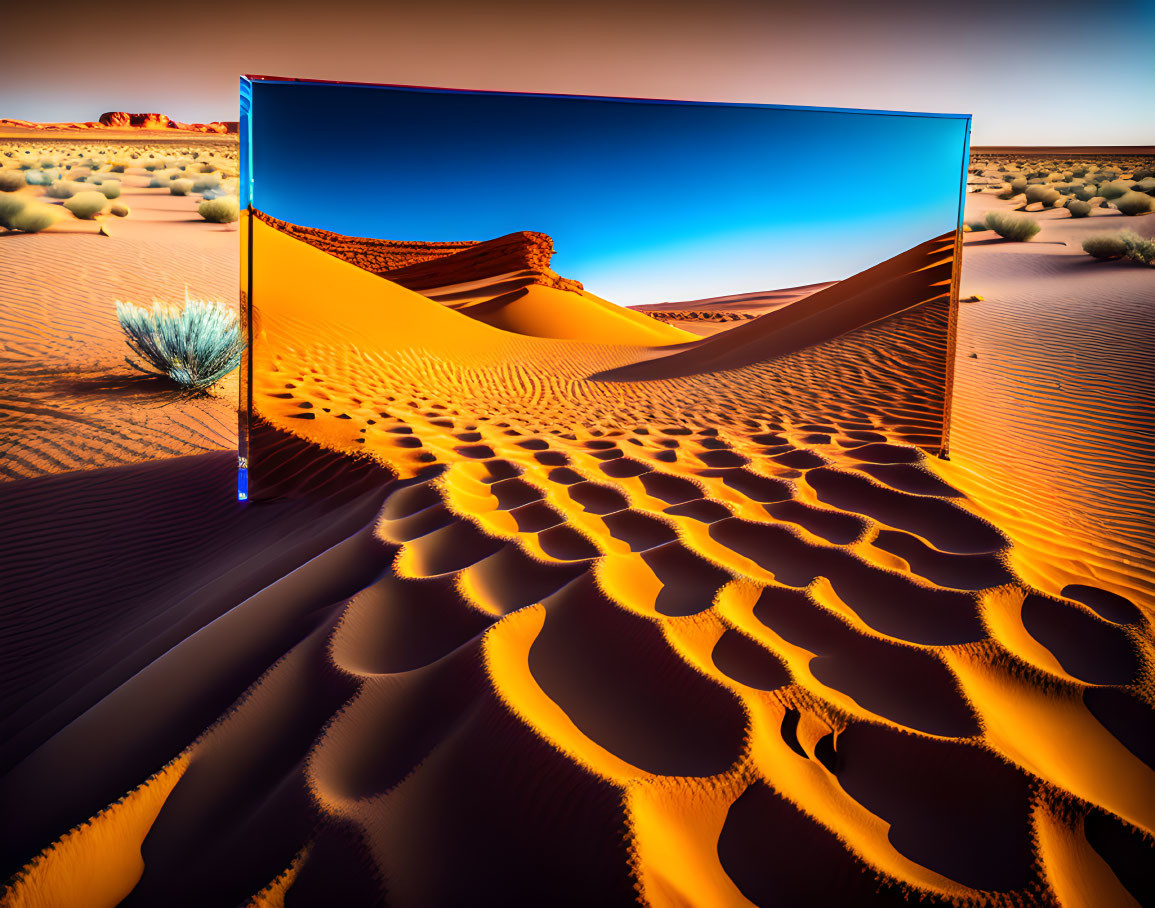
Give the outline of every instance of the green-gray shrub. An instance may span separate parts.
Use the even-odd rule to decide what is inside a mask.
[[[1141,192],[1129,191],[1112,200],[1114,204],[1122,214],[1134,216],[1148,213],[1155,210],[1155,199]]]
[[[180,178],[169,182],[168,187],[171,194],[178,196],[186,196],[192,189],[194,184],[192,180]]]
[[[1070,213],[1071,217],[1076,218],[1088,217],[1092,209],[1090,202],[1073,199],[1067,202],[1066,207]]]
[[[100,190],[107,199],[114,199],[119,197],[122,191],[120,181],[105,179],[100,184]]]
[[[1101,259],[1115,259],[1126,258],[1141,264],[1148,265],[1155,263],[1155,243],[1127,229],[1115,234],[1098,234],[1087,237],[1083,242],[1083,248],[1088,254]]]
[[[193,184],[192,192],[201,193],[220,188],[220,177],[218,173],[213,172],[208,174],[197,174],[191,177]]]
[[[13,192],[22,188],[27,185],[27,181],[23,172],[15,169],[5,169],[0,171],[0,192]]]
[[[86,191],[78,193],[64,202],[64,206],[76,217],[80,219],[93,219],[104,210],[107,200],[103,193],[96,191]]]
[[[1046,205],[1053,205],[1060,197],[1060,193],[1049,186],[1042,184],[1037,184],[1026,187],[1025,198],[1028,203],[1033,203],[1037,202]]]
[[[1084,251],[1096,258],[1105,259],[1115,259],[1125,257],[1127,249],[1120,234],[1095,234],[1084,238],[1082,246]]]
[[[1103,183],[1099,186],[1097,194],[1108,200],[1113,200],[1122,196],[1131,190],[1131,185],[1129,181],[1123,180],[1113,180]]]
[[[166,376],[190,392],[204,391],[237,367],[244,348],[236,312],[220,303],[192,300],[186,298],[184,308],[167,307],[156,301],[150,310],[117,301],[117,315],[128,345],[142,362],[125,357],[129,365],[143,373]]]
[[[60,199],[68,199],[80,192],[86,189],[81,183],[69,180],[57,180],[47,187],[45,193],[48,197]]]
[[[10,220],[24,208],[28,200],[28,196],[8,194],[0,194],[0,227],[11,229]]]
[[[8,226],[13,230],[29,233],[39,232],[55,224],[62,216],[59,207],[34,200],[28,199],[8,220]]]
[[[1126,257],[1141,264],[1148,265],[1155,263],[1155,241],[1142,237],[1130,230],[1123,230],[1120,235],[1126,248]]]
[[[1040,227],[1032,218],[1003,211],[990,211],[985,218],[985,223],[987,227],[1006,239],[1021,242],[1028,241],[1039,232]]]
[[[235,196],[220,196],[222,197],[204,200],[198,204],[198,213],[207,221],[218,223],[230,223],[239,219],[239,202]]]

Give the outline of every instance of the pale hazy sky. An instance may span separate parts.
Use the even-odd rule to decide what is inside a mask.
[[[1149,37],[1155,30],[1155,0],[1120,0],[1106,9],[1071,0],[949,3],[804,0],[784,3],[725,0],[682,2],[471,0],[286,2],[170,8],[141,0],[119,2],[114,12],[63,0],[45,9],[30,3],[16,4],[3,15],[8,47],[0,58],[0,116],[46,121],[95,119],[103,110],[158,111],[185,121],[237,119],[237,75],[250,73],[452,87],[869,108],[974,114],[974,144],[1155,144],[1155,117],[1144,107],[1155,94],[1155,70]]]

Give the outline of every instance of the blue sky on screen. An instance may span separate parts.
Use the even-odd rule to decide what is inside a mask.
[[[627,102],[618,100],[259,81],[253,83],[252,130],[253,201],[257,208],[287,221],[353,235],[415,241],[485,240],[523,229],[544,232],[555,240],[554,271],[583,282],[588,290],[622,305],[711,297],[841,279],[955,227],[957,220],[966,118],[858,113],[761,106]]]

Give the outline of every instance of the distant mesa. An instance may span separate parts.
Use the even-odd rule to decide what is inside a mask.
[[[11,118],[0,118],[0,127],[13,127],[24,129],[45,131],[112,128],[121,129],[175,130],[217,134],[237,134],[239,130],[239,121],[216,121],[209,123],[182,123],[160,113],[132,113],[121,111],[112,111],[101,114],[99,121],[43,123]]]
[[[211,123],[183,123],[176,121],[161,113],[132,113],[120,111],[102,113],[98,121],[101,126],[117,128],[176,129],[223,134],[236,134],[239,130],[239,123],[235,121],[215,121]]]
[[[101,125],[111,127],[164,128],[175,128],[175,123],[167,115],[156,113],[129,113],[121,111],[102,113],[98,121]]]

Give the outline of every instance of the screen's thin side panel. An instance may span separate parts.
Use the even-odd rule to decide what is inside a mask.
[[[252,371],[253,367],[252,324],[252,251],[253,235],[251,227],[252,200],[251,193],[252,162],[251,129],[252,82],[242,77],[240,84],[240,179],[239,184],[241,215],[240,224],[240,285],[239,312],[245,346],[239,370],[238,431],[238,500],[249,499],[250,426],[252,417]]]
[[[946,359],[946,378],[941,443],[938,456],[949,459],[951,420],[959,314],[959,292],[963,262],[963,222],[966,198],[967,177],[969,172],[969,148],[971,120],[968,116],[965,125],[963,140],[957,222],[951,280]]]

